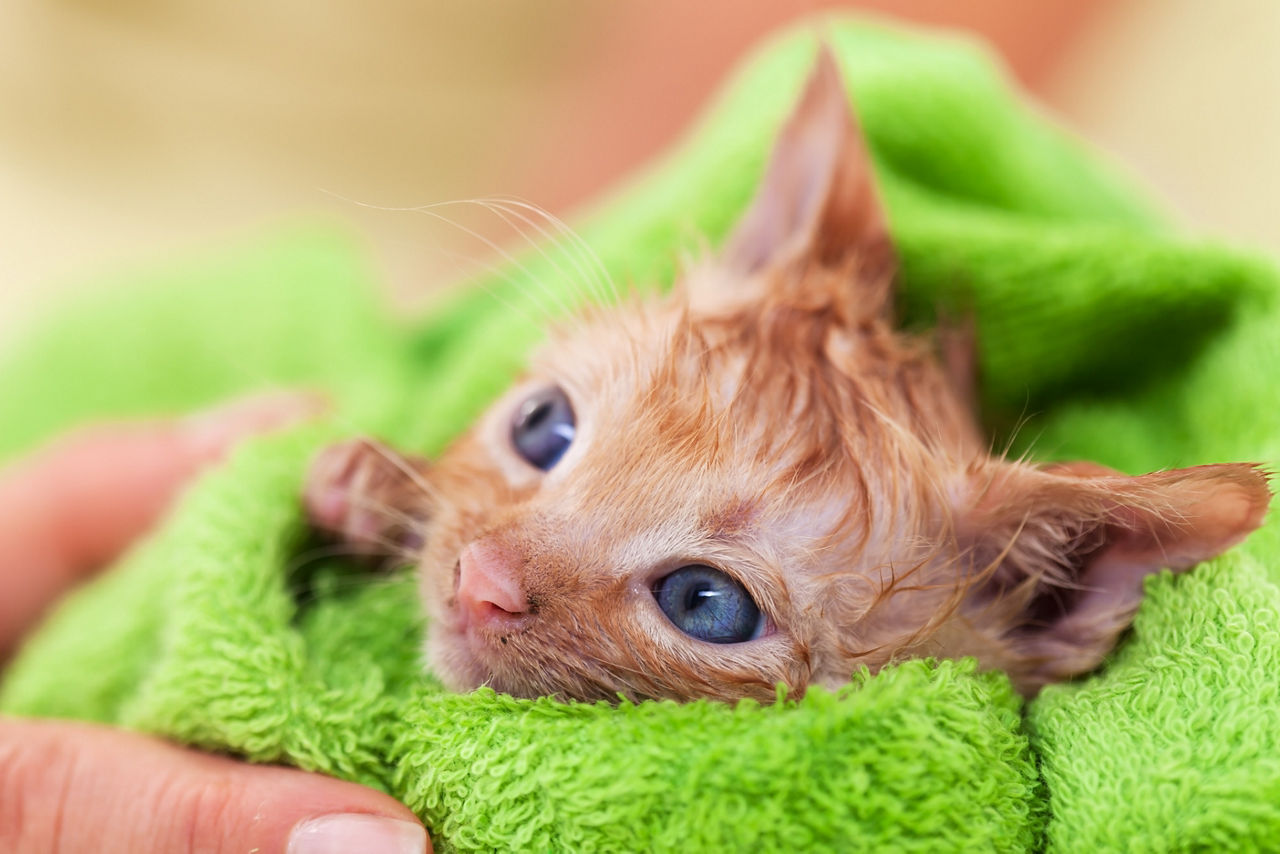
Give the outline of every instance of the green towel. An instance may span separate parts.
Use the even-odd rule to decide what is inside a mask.
[[[303,226],[177,264],[53,313],[0,361],[0,458],[18,453],[57,430],[90,417],[183,410],[266,383],[327,387],[341,404],[337,422],[253,442],[194,487],[165,526],[111,572],[63,604],[7,673],[0,697],[4,711],[108,721],[261,761],[285,762],[382,787],[422,814],[442,850],[957,850],[1245,850],[1280,846],[1280,525],[1270,524],[1240,548],[1185,575],[1153,577],[1133,633],[1103,671],[1074,685],[1051,687],[1025,709],[1000,674],[977,674],[969,663],[914,661],[776,706],[650,703],[617,707],[446,693],[418,665],[422,618],[407,576],[374,579],[311,551],[296,498],[308,455],[333,436],[366,429],[409,449],[434,454],[506,384],[538,332],[540,312],[582,295],[586,258],[563,241],[446,298],[424,319],[399,323],[377,306],[363,252],[336,228]],[[833,45],[857,99],[902,260],[900,307],[910,324],[926,326],[935,311],[974,313],[980,336],[985,418],[998,436],[1021,424],[1012,446],[1044,459],[1086,458],[1135,472],[1214,461],[1280,459],[1280,277],[1265,261],[1176,236],[1127,184],[1022,102],[980,47],[951,36],[914,34],[863,20],[827,19],[816,27]],[[770,144],[816,54],[812,24],[770,43],[749,60],[690,139],[585,219],[580,231],[618,283],[669,283],[680,256],[720,241],[751,195]]]

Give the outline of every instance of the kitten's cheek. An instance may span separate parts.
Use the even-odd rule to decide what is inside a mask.
[[[468,623],[466,609],[461,606],[458,595],[461,576],[460,561],[455,560],[449,569],[443,569],[450,564],[439,565],[434,572],[424,565],[423,572],[428,576],[423,587],[426,610],[430,617],[429,641],[433,657],[437,651],[434,647],[441,647],[449,653],[450,660],[462,657],[474,659],[472,651],[473,641]]]
[[[420,588],[423,605],[433,631],[446,629],[451,633],[457,634],[461,628],[458,624],[457,593],[459,569],[456,563],[450,564],[425,559],[420,566]]]

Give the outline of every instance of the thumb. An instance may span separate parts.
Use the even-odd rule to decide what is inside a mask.
[[[87,725],[0,719],[0,852],[82,851],[115,852],[259,852],[263,854],[336,854],[340,852],[385,852],[389,854],[424,854],[432,849],[422,826],[404,805],[372,789],[295,769],[251,765],[176,747],[138,734]]]

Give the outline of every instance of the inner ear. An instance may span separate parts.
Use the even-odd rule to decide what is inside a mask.
[[[358,553],[370,556],[408,558],[420,551],[423,545],[423,528],[432,511],[429,484],[429,466],[424,460],[404,456],[373,439],[357,438],[325,448],[312,461],[303,490],[303,502],[309,521],[314,528],[346,544]]]
[[[1033,694],[1041,685],[1085,673],[1099,666],[1140,607],[1145,576],[1167,568],[1181,572],[1234,546],[1261,524],[1271,496],[1263,472],[1249,464],[1214,465],[1128,477],[1092,464],[1073,464],[1042,470],[1004,464],[986,479],[956,528],[973,559],[974,580],[961,607],[970,620],[997,640],[1005,667],[1022,690]]]
[[[892,276],[896,262],[884,212],[877,195],[869,152],[852,112],[834,55],[824,45],[799,101],[778,138],[756,196],[726,246],[722,260],[734,273],[751,274],[797,260],[810,260],[826,266],[839,267],[856,262],[860,277],[880,285]]]

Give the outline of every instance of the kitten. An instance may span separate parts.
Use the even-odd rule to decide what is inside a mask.
[[[366,548],[393,540],[415,547],[429,627],[429,666],[454,690],[486,685],[518,696],[773,699],[780,681],[795,695],[811,683],[841,684],[857,669],[915,656],[976,657],[983,667],[1004,669],[1023,694],[1097,668],[1141,603],[1143,577],[1166,566],[1181,571],[1238,543],[1261,523],[1270,495],[1263,472],[1251,464],[1212,465],[1131,477],[1088,463],[1037,466],[991,457],[959,389],[925,343],[897,333],[890,323],[894,253],[868,160],[832,55],[824,50],[776,145],[758,194],[719,258],[687,274],[668,298],[595,310],[546,345],[524,378],[433,465],[359,439],[324,451],[314,464],[304,495],[314,524]]]

